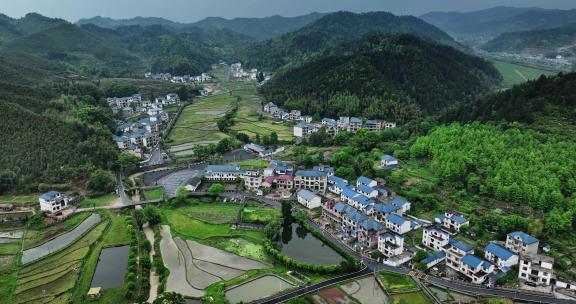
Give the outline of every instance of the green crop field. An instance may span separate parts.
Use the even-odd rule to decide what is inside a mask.
[[[556,73],[550,70],[540,69],[536,68],[509,62],[500,60],[492,59],[494,60],[490,60],[503,77],[503,87],[510,88],[515,85],[531,80],[539,78],[542,75],[552,75]]]
[[[404,303],[417,304],[430,304],[434,303],[434,302],[427,298],[423,293],[419,291],[420,292],[415,292],[396,294],[392,296],[393,303],[396,304]]]
[[[380,278],[382,282],[389,291],[394,292],[400,292],[413,289],[418,288],[417,284],[411,277],[399,274],[392,273],[386,272],[380,272]]]
[[[82,208],[86,208],[99,207],[108,205],[119,197],[112,193],[106,195],[94,198],[87,198],[80,202],[79,205]]]
[[[157,200],[162,199],[164,198],[165,190],[162,186],[158,188],[146,190],[144,191],[144,195],[146,200]]]
[[[37,202],[40,195],[36,195],[32,194],[34,195],[0,195],[0,203],[6,203],[15,204],[31,202]]]
[[[227,138],[227,135],[219,131],[217,125],[217,120],[221,117],[228,111],[232,109],[235,98],[227,94],[221,94],[202,99],[186,107],[182,112],[168,137],[168,144],[172,146],[187,143],[191,143],[201,141],[218,141],[223,138]]]
[[[82,213],[76,214],[64,221],[55,225],[36,230],[32,229],[28,230],[26,233],[24,241],[24,249],[28,249],[36,246],[60,235],[72,230],[92,214],[84,212],[86,213]]]
[[[278,209],[248,206],[244,208],[242,216],[243,221],[247,222],[251,222],[266,223],[272,221],[273,219],[280,218],[281,214]]]
[[[240,166],[242,170],[250,170],[262,168],[266,168],[268,165],[268,161],[261,159],[251,159],[253,160],[248,160],[242,161],[235,163],[235,164]]]
[[[222,204],[214,203],[208,204],[201,204],[188,207],[184,208],[180,208],[180,211],[189,215],[194,218],[208,223],[217,224],[229,223],[236,220],[241,209],[241,206],[237,205]]]

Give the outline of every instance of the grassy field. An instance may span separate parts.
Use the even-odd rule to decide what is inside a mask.
[[[273,121],[260,119],[260,112],[262,105],[262,99],[258,96],[255,82],[249,81],[251,82],[237,82],[230,85],[233,94],[240,98],[238,113],[235,119],[235,123],[232,129],[238,132],[244,133],[255,139],[256,133],[261,136],[268,135],[272,132],[276,132],[280,140],[291,141],[293,137],[292,129],[284,124],[280,123],[274,123]]]
[[[248,206],[243,209],[242,214],[242,220],[245,222],[253,222],[266,223],[271,221],[276,218],[280,218],[281,214],[280,210],[275,209],[271,208],[256,207],[252,206]]]
[[[182,212],[189,215],[191,217],[208,223],[219,224],[230,223],[236,220],[241,209],[241,206],[237,205],[222,204],[216,203],[209,203],[207,204],[201,204],[179,209]]]
[[[88,208],[106,206],[117,199],[119,198],[115,194],[111,193],[106,195],[94,198],[87,198],[85,199],[79,203],[79,207],[84,208]]]
[[[268,161],[261,159],[255,159],[251,160],[247,160],[235,163],[235,164],[240,166],[242,170],[247,170],[258,169],[267,167],[268,163]]]
[[[103,243],[104,247],[112,247],[129,244],[130,238],[129,231],[127,230],[125,220],[126,216],[120,215],[115,214],[109,211],[105,211],[109,216],[111,221],[110,226],[107,233],[103,239]]]
[[[202,141],[218,141],[223,138],[227,138],[227,135],[219,131],[217,125],[217,120],[227,112],[231,110],[236,99],[228,94],[221,94],[208,97],[200,100],[184,108],[174,127],[168,137],[168,144],[171,146]]]
[[[393,292],[401,292],[418,288],[416,282],[410,277],[398,274],[386,272],[381,272],[379,275],[382,282],[385,286],[388,291]]]
[[[403,303],[418,304],[430,304],[435,303],[425,296],[423,292],[419,291],[417,292],[412,292],[406,293],[396,294],[392,296],[392,303],[397,304]]]
[[[37,202],[40,195],[38,194],[33,194],[31,195],[0,195],[0,203],[6,203],[15,204],[31,202]]]
[[[104,222],[98,225],[72,245],[61,251],[48,257],[27,265],[20,270],[14,296],[14,303],[24,303],[28,302],[41,303],[65,303],[70,296],[70,292],[75,286],[80,274],[80,268],[83,261],[90,251],[90,246],[97,242],[104,231],[108,223]]]
[[[81,223],[92,214],[85,212],[74,215],[68,219],[62,222],[49,227],[43,228],[36,230],[31,229],[26,232],[24,240],[24,249],[28,249],[37,246],[50,240],[60,235],[72,230]]]
[[[259,261],[271,263],[273,262],[273,259],[267,255],[263,246],[259,243],[254,242],[241,238],[214,238],[208,245],[233,253],[237,255],[254,259]]]
[[[500,60],[493,59],[489,61],[491,61],[503,77],[503,87],[509,88],[515,85],[531,80],[539,78],[542,75],[551,75],[556,73],[556,72],[518,64]]]
[[[162,199],[164,198],[165,190],[162,186],[158,188],[146,190],[144,191],[144,195],[147,201],[148,200],[157,200]]]

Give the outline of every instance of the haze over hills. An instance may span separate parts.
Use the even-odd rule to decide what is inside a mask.
[[[439,29],[415,17],[409,16],[398,16],[385,12],[378,12],[357,14],[349,12],[338,12],[327,15],[297,31],[286,34],[279,37],[248,46],[241,51],[240,57],[247,65],[262,68],[274,69],[289,64],[297,63],[303,56],[310,56],[325,49],[336,46],[342,43],[353,41],[369,33],[378,32],[389,34],[403,33],[411,34],[455,47],[460,47],[451,37]]]
[[[461,39],[472,39],[481,37],[487,40],[495,37],[502,33],[555,28],[563,26],[572,23],[576,20],[576,10],[560,10],[533,8],[496,7],[489,9],[464,13],[458,12],[435,12],[422,15],[420,18]]]
[[[92,18],[79,20],[77,24],[81,25],[92,24],[104,28],[115,29],[120,27],[137,25],[142,26],[157,25],[161,25],[182,31],[194,31],[196,27],[216,29],[227,29],[253,38],[257,40],[263,40],[273,38],[288,32],[294,31],[322,17],[325,14],[315,13],[294,17],[285,17],[277,15],[263,18],[240,18],[228,19],[217,17],[209,17],[195,23],[180,23],[171,21],[163,18],[147,17],[139,17],[128,19],[117,20],[98,16]]]
[[[317,58],[305,61],[299,66],[277,74],[272,80],[263,87],[263,93],[270,100],[276,101],[290,109],[305,109],[306,114],[323,115],[334,117],[349,115],[388,118],[403,121],[407,116],[414,115],[414,105],[426,115],[436,113],[456,103],[471,100],[479,94],[488,92],[491,87],[498,83],[499,74],[490,64],[479,58],[465,54],[448,46],[431,42],[409,35],[388,36],[381,34],[377,34],[327,50]]]

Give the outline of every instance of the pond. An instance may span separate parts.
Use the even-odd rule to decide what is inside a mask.
[[[92,280],[91,287],[100,287],[104,289],[109,288],[117,288],[123,286],[127,265],[130,246],[123,246],[121,247],[117,247],[107,248],[102,250],[99,259],[94,276]]]
[[[271,296],[294,286],[294,285],[283,279],[274,275],[266,275],[261,277],[234,287],[225,292],[225,296],[231,304],[242,303],[248,303],[253,301]]]
[[[333,265],[341,263],[344,259],[343,257],[319,239],[313,235],[304,227],[296,223],[292,223],[291,225],[284,226],[282,232],[282,240],[281,251],[287,256],[302,262],[320,265]]]

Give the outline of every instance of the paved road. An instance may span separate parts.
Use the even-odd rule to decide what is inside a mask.
[[[176,197],[177,190],[181,187],[186,185],[186,184],[191,178],[196,177],[201,175],[201,172],[195,168],[190,169],[186,169],[180,170],[168,175],[163,177],[156,181],[156,184],[164,187],[166,191],[167,198],[171,198]]]
[[[125,206],[132,205],[132,202],[129,196],[126,194],[124,186],[122,182],[122,174],[119,170],[116,175],[116,179],[118,190],[118,194],[120,197],[120,201],[121,205]]]
[[[168,161],[166,160],[164,160],[162,156],[162,149],[161,151],[160,147],[157,147],[155,148],[154,148],[151,154],[150,158],[146,164],[148,166],[152,166],[161,165]]]

